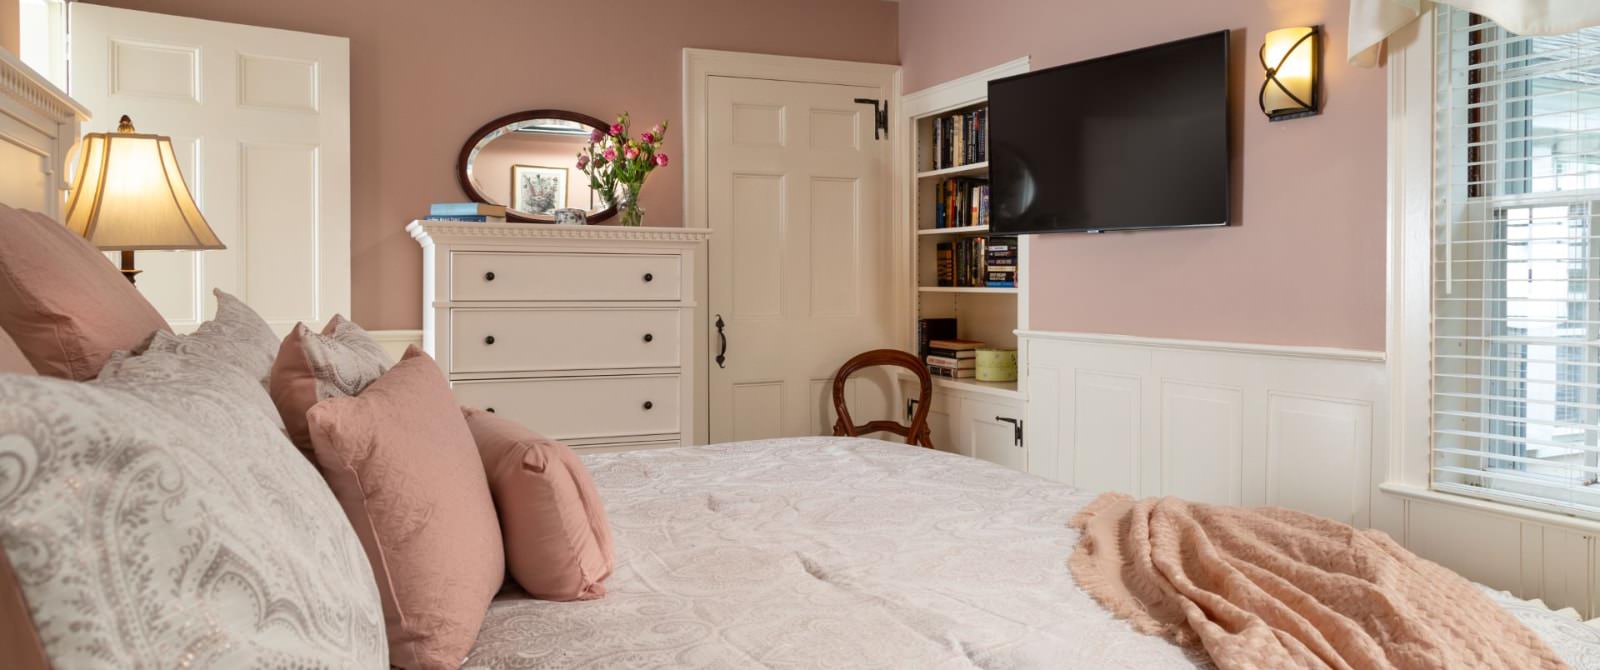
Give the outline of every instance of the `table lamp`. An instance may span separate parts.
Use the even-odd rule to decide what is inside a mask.
[[[199,211],[181,174],[170,137],[137,133],[129,117],[124,114],[115,133],[91,133],[84,136],[66,209],[65,225],[101,250],[121,251],[121,271],[131,283],[135,281],[134,252],[140,250],[208,250],[225,248]]]

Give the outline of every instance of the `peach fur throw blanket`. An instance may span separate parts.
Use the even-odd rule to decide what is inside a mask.
[[[1134,499],[1120,494],[1103,494],[1070,521],[1083,535],[1068,564],[1079,585],[1105,607],[1143,633],[1161,636],[1186,647],[1202,647],[1221,669],[1337,668],[1341,669],[1414,668],[1566,668],[1565,664],[1531,631],[1495,605],[1468,580],[1401,547],[1385,534],[1282,508],[1253,509],[1192,503],[1173,498]]]

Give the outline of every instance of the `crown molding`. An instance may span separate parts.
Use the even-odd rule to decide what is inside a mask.
[[[700,242],[708,239],[712,231],[704,228],[632,227],[593,225],[563,225],[528,223],[481,223],[423,220],[416,220],[405,228],[418,242],[430,242],[442,239],[463,240],[480,240],[535,239],[631,241],[662,242]]]

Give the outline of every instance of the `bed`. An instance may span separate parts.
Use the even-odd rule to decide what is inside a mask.
[[[1206,660],[1114,619],[1074,584],[1065,564],[1077,538],[1066,521],[1094,496],[979,460],[874,440],[822,436],[585,456],[604,498],[618,545],[618,564],[604,599],[576,604],[532,601],[510,590],[493,603],[466,668],[741,667],[964,667],[1205,668]],[[1559,612],[1491,590],[1490,596],[1541,635],[1575,668],[1600,668],[1600,629],[1584,624],[1571,610]]]

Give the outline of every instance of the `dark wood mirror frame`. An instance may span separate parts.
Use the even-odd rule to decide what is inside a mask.
[[[474,148],[489,134],[509,124],[537,119],[557,119],[576,122],[603,131],[610,125],[597,118],[585,114],[563,110],[549,109],[539,109],[513,113],[498,118],[482,126],[469,137],[459,153],[456,170],[459,184],[465,194],[476,203],[496,204],[479,192],[468,171],[468,162]],[[508,221],[531,223],[554,223],[554,217],[547,215],[527,215],[516,212],[508,206],[506,216]],[[614,206],[588,214],[587,223],[592,224],[611,218],[617,213]]]

